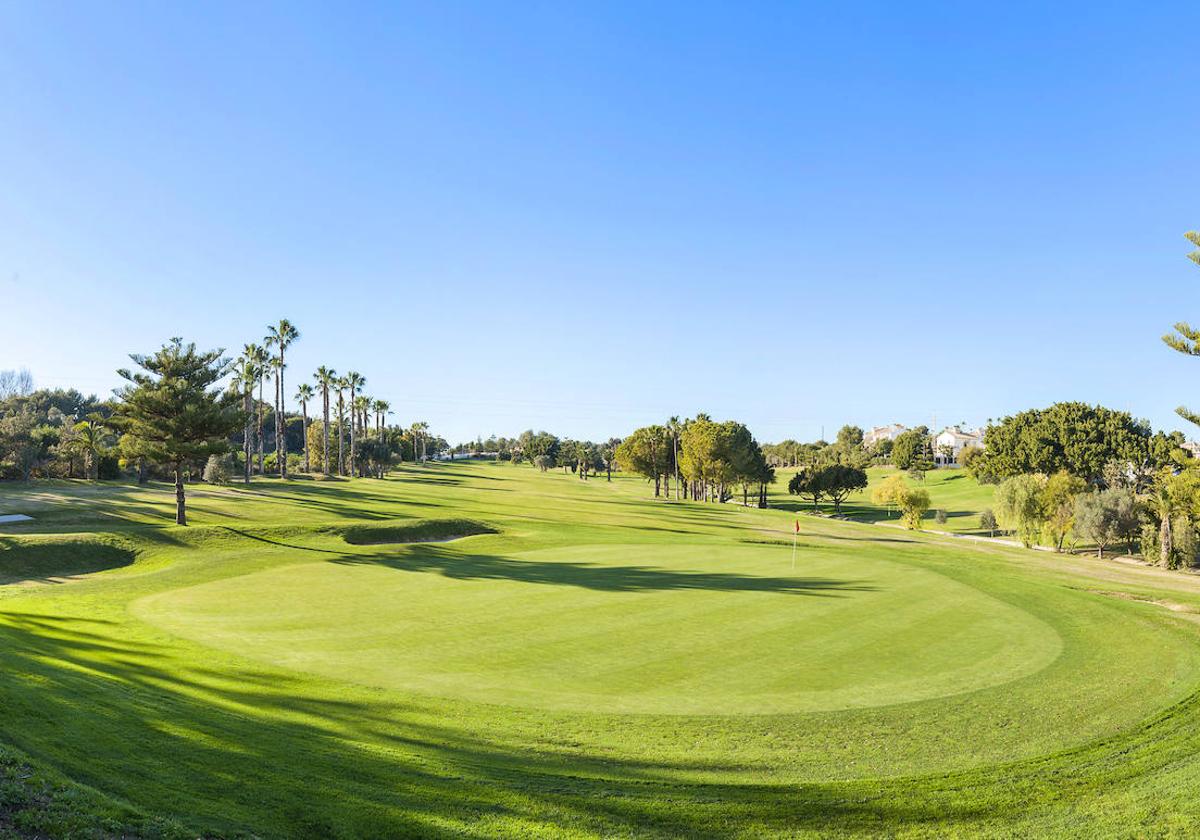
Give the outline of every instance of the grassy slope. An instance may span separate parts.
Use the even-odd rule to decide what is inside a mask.
[[[808,519],[796,572],[790,570],[787,514],[722,506],[654,503],[635,479],[589,483],[505,465],[458,465],[406,471],[398,480],[256,485],[194,494],[192,529],[169,527],[169,490],[72,484],[0,491],[0,506],[39,517],[7,531],[0,557],[0,654],[9,677],[0,680],[0,738],[121,802],[212,832],[324,837],[432,833],[535,835],[889,832],[899,834],[1156,833],[1197,819],[1200,657],[1193,624],[1159,606],[1095,593],[1122,592],[1200,610],[1200,593],[1191,577]],[[437,545],[350,545],[341,525],[452,517],[488,522],[501,532]],[[110,570],[66,585],[22,584],[95,568],[94,538]]]
[[[930,494],[931,506],[925,517],[929,527],[954,532],[979,534],[979,513],[993,505],[994,486],[980,484],[959,469],[940,469],[927,472],[923,481],[910,480],[914,485],[924,487]],[[897,472],[894,468],[876,467],[868,470],[869,486],[865,491],[850,495],[842,506],[843,513],[857,520],[871,522],[896,520],[896,514],[871,502],[871,490],[885,478]],[[773,507],[795,511],[810,510],[811,504],[787,493],[787,483],[795,473],[794,469],[778,468],[776,481],[770,492],[770,501]],[[948,518],[944,525],[934,525],[934,519],[937,509],[945,510]],[[823,503],[820,509],[832,512],[832,505]]]

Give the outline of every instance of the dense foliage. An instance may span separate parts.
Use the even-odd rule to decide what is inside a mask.
[[[637,429],[614,448],[615,461],[622,469],[642,475],[654,483],[655,495],[670,495],[674,477],[676,498],[723,502],[732,498],[735,489],[741,488],[743,504],[749,504],[752,490],[756,507],[766,507],[767,486],[774,480],[774,469],[769,466],[760,446],[746,427],[734,421],[716,422],[703,413],[695,418],[679,422],[673,418],[667,425],[654,425]]]
[[[1129,413],[1077,402],[1055,403],[1047,409],[1033,409],[1016,414],[988,427],[985,436],[986,450],[972,461],[972,470],[981,475],[1001,479],[1029,473],[1052,474],[1063,470],[1096,485],[1102,481],[1106,464],[1117,462],[1138,469],[1160,465],[1182,456],[1178,451],[1183,436],[1153,435],[1147,422],[1134,419]]]

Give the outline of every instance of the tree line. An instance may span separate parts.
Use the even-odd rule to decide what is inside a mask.
[[[762,449],[746,426],[736,421],[717,422],[703,412],[691,419],[670,418],[667,423],[651,425],[634,430],[615,449],[615,461],[622,469],[642,476],[654,484],[654,496],[710,502],[727,502],[740,492],[743,504],[767,507],[767,486],[774,481],[775,471],[767,462]]]
[[[1200,465],[1186,446],[1182,432],[1152,432],[1149,424],[1122,412],[1072,401],[1019,413],[987,428],[984,450],[966,459],[965,468],[982,482],[997,483],[995,521],[1018,536],[1026,546],[1044,541],[1058,550],[1080,539],[1093,543],[1099,556],[1111,545],[1122,544],[1131,553],[1140,552],[1146,560],[1171,568],[1200,566]],[[1171,348],[1188,356],[1200,356],[1200,331],[1181,321],[1162,340]],[[1191,423],[1200,425],[1200,414],[1182,406],[1176,412]],[[1188,232],[1186,238],[1200,248],[1200,233]],[[1200,249],[1187,256],[1200,266]]]
[[[186,483],[200,478],[223,484],[236,470],[247,483],[253,475],[289,478],[289,471],[347,477],[382,476],[396,461],[420,463],[443,452],[448,445],[421,420],[404,429],[389,421],[390,404],[364,394],[366,378],[354,371],[341,375],[324,365],[313,374],[314,383],[301,382],[294,396],[299,411],[290,411],[286,397],[287,350],[301,337],[295,326],[285,319],[270,327],[262,343],[248,343],[236,359],[227,358],[221,350],[202,351],[176,337],[151,354],[132,354],[133,367],[117,371],[125,383],[106,401],[71,390],[36,390],[28,372],[0,372],[0,478],[31,480],[37,478],[117,479],[134,474],[140,482],[167,477],[175,482],[178,524],[186,524]],[[310,413],[320,399],[320,420]]]
[[[864,431],[859,426],[845,425],[838,432],[834,441],[819,440],[812,442],[800,442],[790,439],[772,444],[764,444],[762,448],[769,465],[774,467],[809,468],[838,464],[864,469],[872,465],[893,465],[902,470],[910,471],[916,479],[935,467],[933,438],[927,426],[921,426],[906,430],[893,439],[882,439],[869,447],[864,444]]]

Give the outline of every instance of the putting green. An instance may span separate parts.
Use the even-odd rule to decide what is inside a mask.
[[[468,700],[562,710],[690,714],[764,714],[878,706],[946,696],[1013,681],[1049,665],[1061,652],[1062,640],[1048,624],[1015,607],[939,574],[883,560],[862,559],[847,580],[845,556],[805,548],[794,574],[785,546],[607,545],[525,552],[506,558],[432,546],[393,548],[357,562],[314,562],[282,567],[156,594],[136,604],[135,614],[180,635],[277,665],[358,683]]]

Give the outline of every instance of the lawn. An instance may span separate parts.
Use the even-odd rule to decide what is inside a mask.
[[[792,569],[791,511],[655,501],[640,479],[588,480],[502,463],[407,467],[385,480],[256,482],[248,487],[194,488],[188,529],[173,527],[170,487],[66,483],[0,487],[0,510],[34,516],[0,532],[0,836],[14,825],[30,834],[117,835],[309,837],[471,836],[830,836],[1190,835],[1200,815],[1199,581],[1192,576],[805,517]],[[950,472],[929,474],[930,493],[968,511],[982,495]]]

